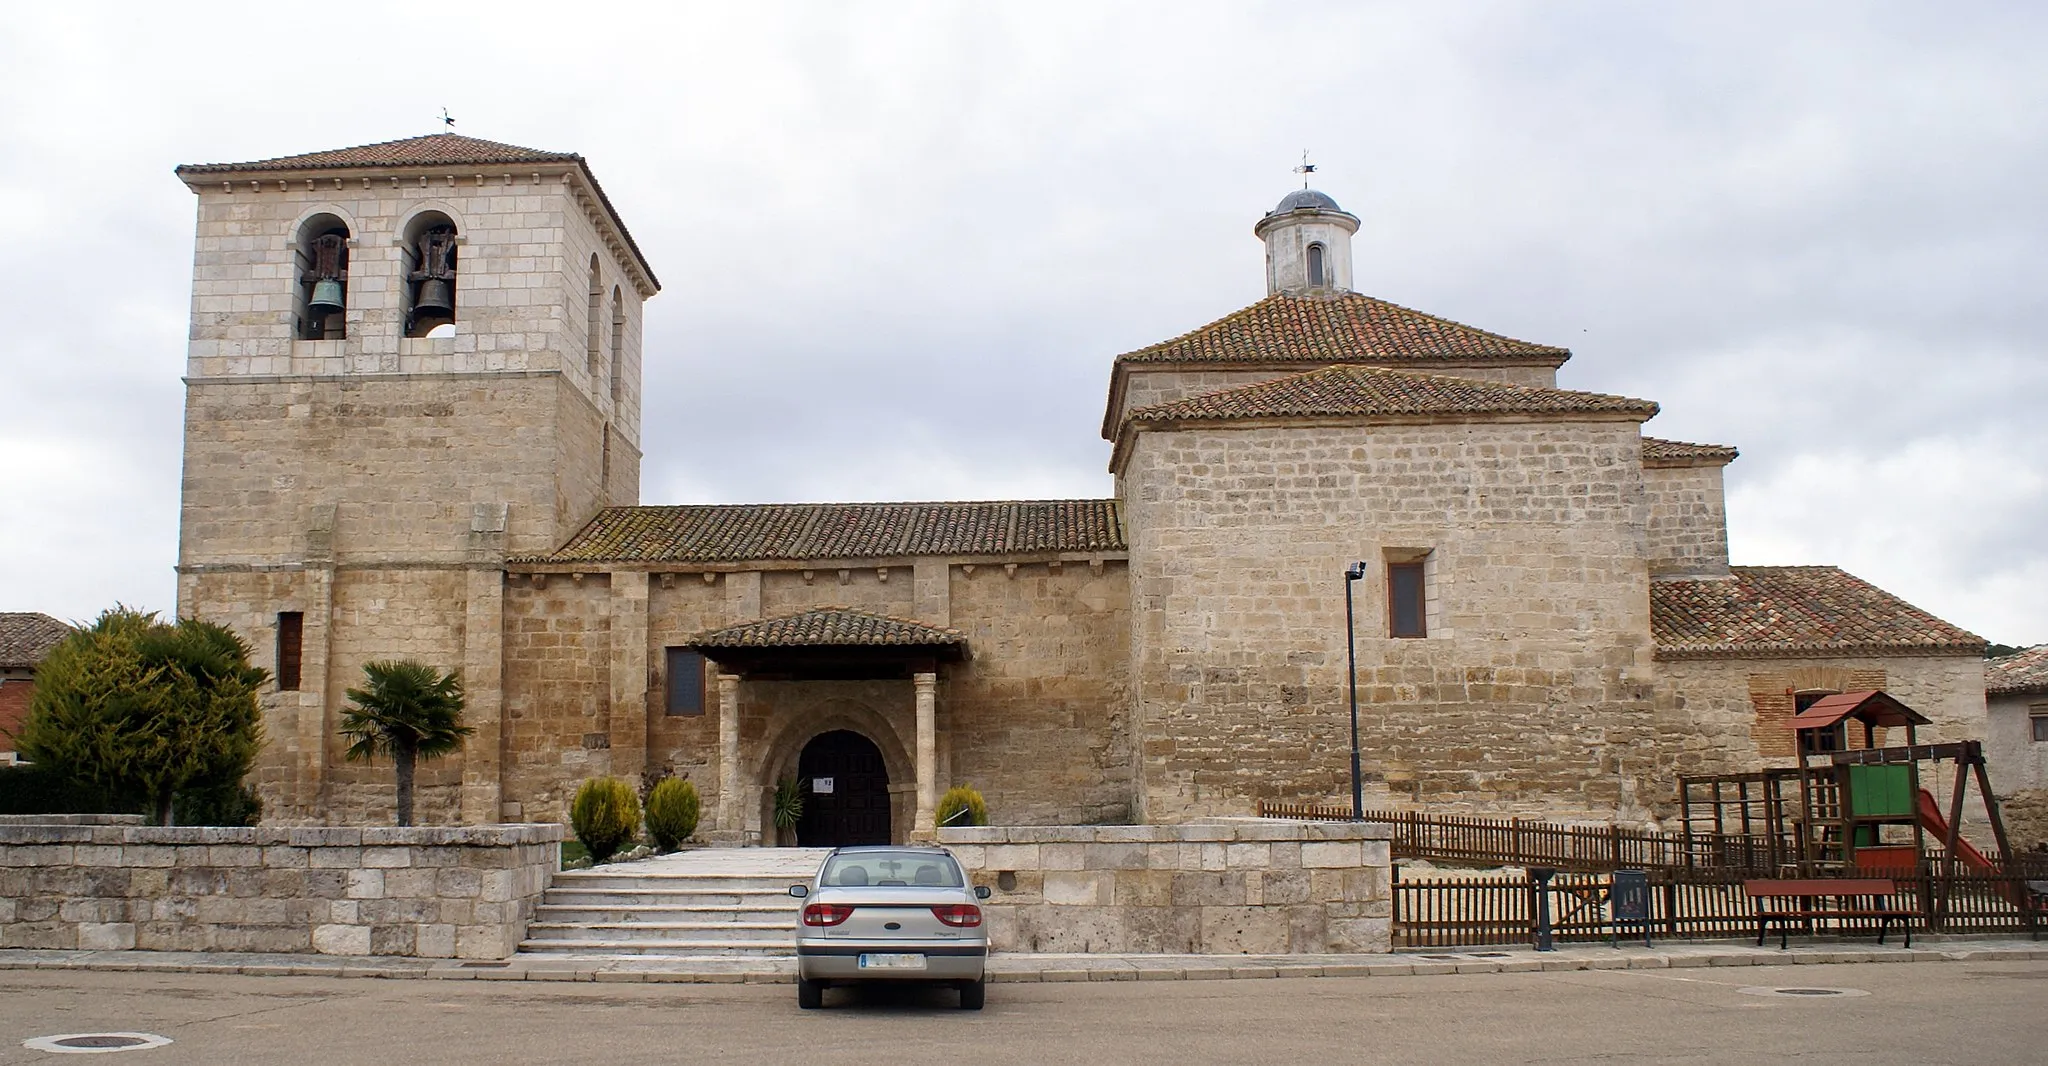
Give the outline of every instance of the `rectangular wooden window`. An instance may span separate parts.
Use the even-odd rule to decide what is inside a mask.
[[[2048,709],[2034,711],[2030,719],[2031,727],[2031,739],[2036,742],[2048,742]]]
[[[276,679],[280,691],[297,691],[301,684],[301,666],[303,642],[303,612],[279,612],[277,616],[277,636]]]
[[[671,647],[666,649],[666,696],[665,713],[669,716],[700,716],[704,714],[704,656],[685,648]]]
[[[1423,561],[1388,563],[1389,631],[1391,636],[1399,638],[1420,638],[1426,636],[1426,597]]]

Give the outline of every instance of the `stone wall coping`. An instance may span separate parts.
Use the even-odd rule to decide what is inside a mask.
[[[1392,825],[1378,823],[1260,820],[1169,825],[1020,826],[957,827],[937,830],[941,844],[976,845],[1074,843],[1160,843],[1391,840]]]
[[[137,814],[36,814],[32,815],[0,815],[0,826],[56,825],[71,826],[142,826],[145,822],[144,816]]]
[[[0,821],[0,844],[28,845],[57,844],[222,845],[309,847],[505,847],[557,843],[566,838],[565,827],[555,823],[504,824],[467,826],[369,827],[247,827],[147,826],[136,824],[24,824]]]

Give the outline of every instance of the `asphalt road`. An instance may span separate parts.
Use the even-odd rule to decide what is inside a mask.
[[[833,991],[823,1012],[799,1012],[791,986],[637,985],[257,977],[44,971],[0,971],[0,1063],[80,1061],[22,1047],[32,1036],[141,1030],[173,1038],[174,1044],[91,1061],[149,1066],[178,1064],[533,1063],[994,1063],[1109,1062],[1234,1063],[1650,1061],[1749,1063],[1794,1058],[1865,1063],[2048,1063],[2048,961],[1713,968],[1376,978],[992,985],[983,1013],[957,1011],[952,992],[940,990]],[[1754,986],[1849,989],[1864,995],[1759,997],[1739,990]]]

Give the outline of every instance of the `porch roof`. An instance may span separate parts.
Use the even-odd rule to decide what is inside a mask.
[[[901,676],[935,670],[938,663],[959,661],[968,657],[968,638],[957,630],[842,606],[825,606],[704,632],[692,637],[686,646],[733,672],[751,675],[808,678],[857,678]]]
[[[1928,725],[1931,721],[1883,691],[1867,690],[1829,695],[1817,701],[1793,719],[1795,730],[1806,730],[1831,726],[1845,718],[1853,717],[1868,724],[1881,727]]]

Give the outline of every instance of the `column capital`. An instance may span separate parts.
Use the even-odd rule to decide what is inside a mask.
[[[920,692],[936,688],[937,674],[933,672],[918,672],[913,674],[912,678],[914,685]]]

